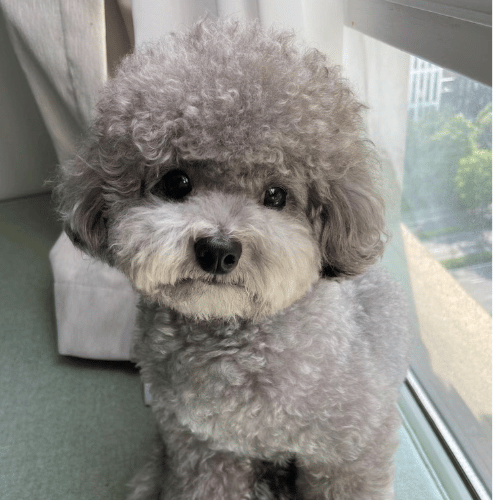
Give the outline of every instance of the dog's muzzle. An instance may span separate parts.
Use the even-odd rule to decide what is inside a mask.
[[[237,239],[233,239],[223,235],[201,238],[195,241],[194,246],[194,250],[197,262],[205,272],[216,275],[227,274],[233,270],[237,265],[242,252],[242,245]]]

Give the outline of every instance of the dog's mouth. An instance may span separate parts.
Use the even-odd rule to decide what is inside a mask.
[[[175,284],[180,285],[193,285],[197,283],[212,286],[229,286],[239,288],[245,288],[243,283],[222,280],[216,276],[212,278],[184,278],[180,280]]]
[[[179,280],[173,285],[174,287],[181,286],[193,286],[197,284],[212,286],[217,287],[232,287],[244,289],[246,288],[242,282],[229,281],[220,279],[218,276],[214,276],[210,278],[183,278]]]

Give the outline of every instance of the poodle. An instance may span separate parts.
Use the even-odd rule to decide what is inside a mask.
[[[202,20],[185,33],[171,35],[126,57],[102,92],[92,126],[76,157],[62,166],[56,190],[65,230],[76,246],[122,271],[141,296],[133,352],[144,383],[149,384],[159,439],[149,461],[131,482],[130,500],[160,499],[177,500],[372,500],[393,498],[393,462],[399,422],[396,400],[407,369],[408,332],[405,298],[377,263],[385,244],[384,205],[377,186],[377,157],[364,133],[361,106],[339,72],[319,51],[300,48],[291,33],[230,21]]]

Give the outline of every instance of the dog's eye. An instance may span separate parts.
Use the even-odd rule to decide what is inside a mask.
[[[273,187],[268,189],[265,193],[264,202],[264,206],[275,209],[281,209],[285,207],[286,203],[287,192],[283,188],[279,187]]]
[[[155,195],[165,197],[168,199],[176,200],[180,200],[189,194],[192,190],[192,186],[189,178],[184,171],[178,169],[172,170],[166,173],[161,179],[153,188],[151,192]]]

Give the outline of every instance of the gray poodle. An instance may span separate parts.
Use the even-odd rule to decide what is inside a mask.
[[[383,204],[372,175],[378,169],[375,155],[363,132],[361,109],[336,67],[329,66],[321,52],[297,50],[292,35],[231,21],[201,21],[189,33],[172,35],[127,57],[103,91],[89,136],[76,157],[62,167],[57,192],[65,229],[76,246],[123,271],[142,297],[133,355],[152,394],[152,406],[161,438],[149,461],[134,479],[129,499],[197,500],[288,499],[313,500],[369,500],[393,498],[393,462],[399,422],[396,400],[406,372],[408,339],[404,298],[385,273],[373,265],[381,255],[385,242]]]

